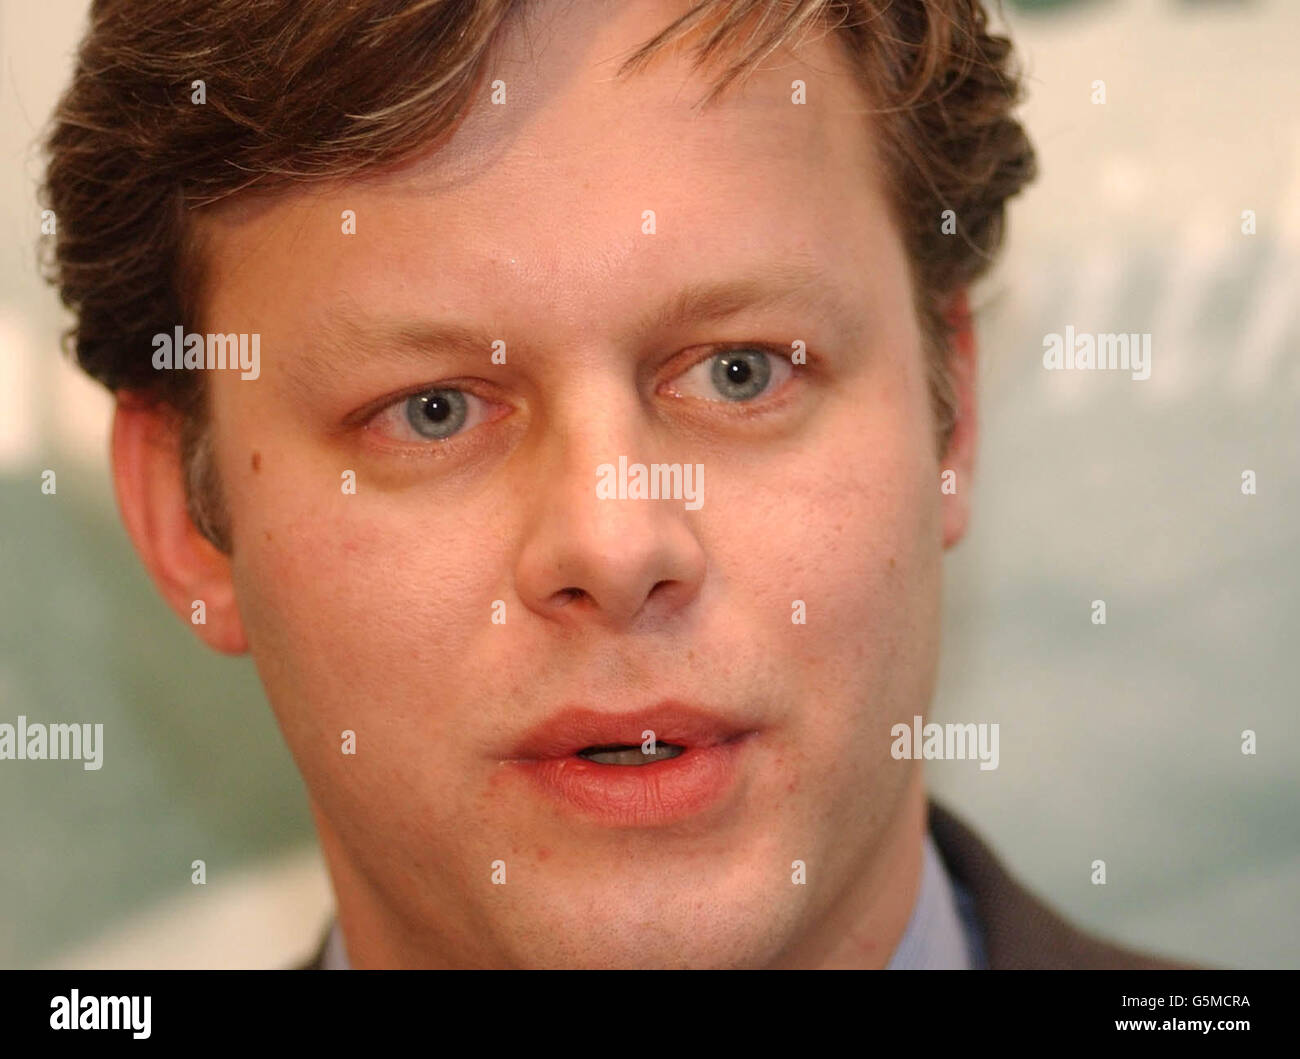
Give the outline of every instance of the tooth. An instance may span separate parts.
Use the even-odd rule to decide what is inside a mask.
[[[609,765],[639,766],[675,757],[683,753],[685,748],[658,743],[654,754],[645,754],[639,746],[620,749],[604,750],[580,753],[580,756],[597,763]]]

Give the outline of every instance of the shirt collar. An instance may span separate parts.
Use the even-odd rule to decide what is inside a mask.
[[[320,966],[322,970],[347,970],[351,969],[339,923],[336,918],[328,935]]]
[[[928,830],[924,838],[921,882],[917,898],[903,936],[887,966],[891,970],[973,969],[984,965],[978,927],[969,895],[950,877]]]

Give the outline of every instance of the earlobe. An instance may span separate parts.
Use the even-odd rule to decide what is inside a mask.
[[[182,474],[179,415],[167,406],[129,393],[118,394],[112,432],[112,464],[118,505],[125,527],[156,586],[170,606],[210,647],[225,653],[242,654],[249,649],[236,602],[228,557],[216,549],[195,527],[188,512]]]
[[[978,432],[976,388],[977,345],[966,290],[961,290],[952,299],[946,317],[950,335],[949,365],[955,408],[955,421],[940,461],[942,502],[943,546],[947,550],[964,538],[970,515],[970,500]]]

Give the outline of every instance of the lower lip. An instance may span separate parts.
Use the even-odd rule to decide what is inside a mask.
[[[736,783],[738,755],[748,739],[748,734],[715,745],[690,748],[675,757],[640,766],[605,765],[577,756],[517,762],[518,767],[548,796],[568,808],[608,826],[637,827],[664,826],[700,813],[719,802]]]

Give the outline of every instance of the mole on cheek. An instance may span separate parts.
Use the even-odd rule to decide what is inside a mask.
[[[251,468],[255,473],[260,471],[261,463],[261,456],[259,452],[253,451],[251,458]]]

